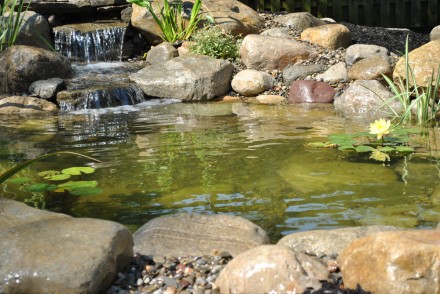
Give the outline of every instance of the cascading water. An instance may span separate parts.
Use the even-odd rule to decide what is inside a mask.
[[[54,28],[55,42],[55,50],[73,61],[82,62],[115,61],[121,61],[125,33],[126,31],[126,24],[122,23],[100,24],[83,24],[67,25]]]

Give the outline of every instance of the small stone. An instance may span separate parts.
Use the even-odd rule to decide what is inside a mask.
[[[138,286],[144,285],[143,284],[143,279],[141,278],[139,278],[136,283],[137,285]]]
[[[165,291],[164,290],[163,294],[173,294],[177,293],[177,291],[176,287],[167,287]]]

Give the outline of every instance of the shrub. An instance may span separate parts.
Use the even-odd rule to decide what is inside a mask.
[[[192,53],[207,55],[219,59],[219,58],[224,59],[235,60],[239,55],[238,51],[241,40],[240,38],[236,38],[227,31],[218,26],[207,26],[202,29],[197,31],[192,37],[191,40],[195,43],[189,48]]]

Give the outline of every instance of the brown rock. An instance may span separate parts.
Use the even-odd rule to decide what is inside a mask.
[[[291,83],[288,100],[289,103],[332,103],[334,98],[335,92],[333,88],[328,84],[324,82],[315,81],[311,80],[301,80],[299,81],[295,81]]]
[[[54,112],[58,110],[57,105],[44,99],[37,98],[33,97],[21,96],[13,96],[1,99],[0,100],[0,114],[34,114],[41,113],[45,111],[50,112]]]
[[[303,253],[293,251],[284,246],[276,245],[267,245],[254,248],[243,253],[235,257],[221,272],[215,283],[220,289],[220,293],[224,294],[228,293],[243,294],[251,293],[255,294],[272,293],[302,293],[308,286],[316,289],[320,288],[319,280],[327,280],[329,274],[324,264],[320,262],[318,258],[309,256]]]
[[[312,43],[317,44],[329,49],[337,49],[341,47],[346,48],[350,45],[351,41],[351,34],[348,28],[341,24],[329,24],[320,26],[309,28],[305,30],[301,33],[301,39],[304,41],[308,41]]]
[[[136,231],[134,234],[135,251],[146,255],[165,256],[198,255],[211,254],[211,250],[227,251],[234,256],[249,249],[260,245],[269,243],[269,239],[265,231],[248,220],[238,217],[227,215],[204,215],[180,213],[156,218],[148,222]]]
[[[164,42],[160,44],[151,48],[148,52],[146,60],[148,63],[153,64],[162,63],[173,58],[178,56],[178,52],[176,48],[171,44],[166,42]]]
[[[241,61],[245,64],[248,69],[267,70],[273,70],[275,69],[282,70],[288,65],[297,63],[298,61],[311,59],[316,56],[317,52],[309,46],[295,40],[276,37],[256,35],[247,35],[244,39],[240,47],[240,53]]]
[[[244,96],[254,96],[263,92],[270,89],[275,83],[275,79],[271,75],[267,73],[251,69],[247,69],[237,73],[231,81],[231,85],[234,91]]]
[[[392,76],[392,67],[384,57],[377,55],[376,56],[372,56],[361,60],[355,63],[350,69],[348,73],[349,78],[355,80],[374,80],[382,78],[383,75],[390,77]]]
[[[356,240],[347,247],[339,256],[338,260],[345,286],[349,288],[355,288],[358,284],[365,290],[376,294],[389,293],[440,293],[440,230],[420,230],[416,231],[383,232],[371,236]]]
[[[434,78],[437,74],[440,63],[440,41],[432,41],[410,52],[408,56],[409,60],[409,64],[411,68],[414,73],[417,86],[421,86],[425,87],[429,85],[429,81],[433,72],[434,74]],[[402,56],[397,63],[394,70],[393,75],[393,79],[397,82],[399,78],[405,81],[405,60]],[[413,85],[412,79],[410,79],[410,84]],[[435,77],[433,83],[435,83]]]
[[[331,257],[339,255],[350,243],[357,239],[374,234],[379,232],[388,231],[401,230],[401,228],[390,226],[367,226],[365,227],[356,227],[344,228],[329,230],[314,230],[290,234],[279,240],[277,244],[286,246],[290,248],[309,253],[320,257],[325,256]]]

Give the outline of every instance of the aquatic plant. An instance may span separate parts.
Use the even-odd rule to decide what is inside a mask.
[[[241,38],[237,38],[228,31],[218,26],[206,26],[202,29],[197,31],[192,35],[191,39],[193,42],[189,50],[194,53],[199,54],[210,56],[214,58],[220,59],[224,59],[235,60],[239,55],[239,45],[241,41]]]
[[[416,78],[413,70],[410,65],[409,59],[408,36],[407,36],[406,40],[404,57],[405,79],[398,77],[398,81],[395,83],[388,77],[383,75],[384,78],[394,95],[391,99],[386,100],[382,106],[386,106],[400,121],[397,125],[404,123],[411,123],[414,121],[420,126],[425,126],[429,123],[435,122],[440,109],[439,98],[440,76],[440,65],[435,76],[433,69],[429,82],[429,86],[425,87],[417,85]],[[403,114],[399,114],[396,109],[394,109],[391,102],[398,101],[404,110]]]
[[[162,33],[161,37],[165,42],[174,43],[178,41],[188,40],[195,30],[200,21],[204,19],[214,24],[214,19],[210,15],[200,12],[202,5],[202,0],[195,0],[190,13],[189,20],[185,13],[182,0],[173,0],[169,3],[168,0],[163,0],[163,6],[159,13],[155,11],[152,4],[153,0],[127,0],[127,2],[146,8],[153,17],[154,20],[159,27]]]
[[[0,52],[5,50],[14,44],[19,33],[22,24],[24,20],[25,13],[29,7],[30,3],[28,3],[26,7],[23,0],[6,0],[0,2]]]

